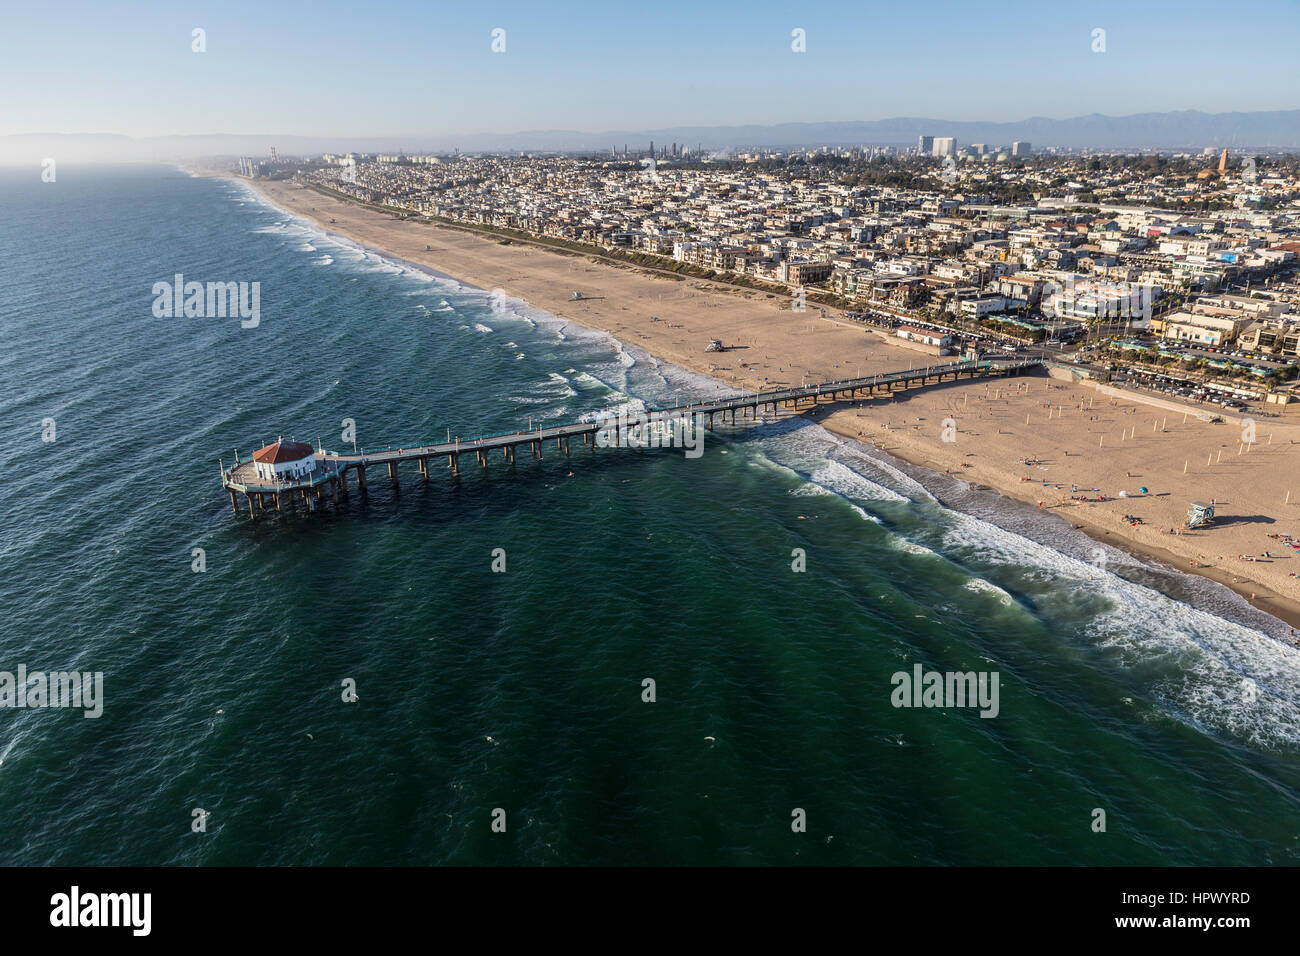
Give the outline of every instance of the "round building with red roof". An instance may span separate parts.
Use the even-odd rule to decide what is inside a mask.
[[[309,475],[315,467],[314,449],[310,445],[293,441],[287,441],[281,439],[254,452],[253,459],[256,475],[260,478],[273,482],[294,480]]]

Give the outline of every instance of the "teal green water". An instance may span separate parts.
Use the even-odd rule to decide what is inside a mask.
[[[418,481],[412,469],[397,496],[383,480],[335,514],[257,522],[232,515],[217,464],[280,434],[339,446],[343,419],[355,419],[359,446],[491,432],[716,391],[716,385],[500,295],[466,288],[330,237],[258,201],[245,187],[158,168],[61,168],[53,185],[29,171],[0,171],[0,529],[0,669],[102,671],[103,717],[66,710],[0,708],[0,864],[1243,864],[1300,862],[1295,816],[1300,785],[1300,654],[1274,639],[1286,629],[1215,586],[1106,551],[1057,522],[943,476],[924,475],[797,420],[710,433],[698,460],[673,451],[590,450]],[[260,281],[261,324],[247,330],[234,318],[154,318],[152,285],[179,273],[199,281]],[[924,670],[998,672],[999,716],[963,709],[892,707],[891,674]],[[191,832],[193,809],[209,811],[206,833]],[[806,811],[808,832],[791,832],[793,809]],[[494,548],[506,551],[506,573],[491,572]],[[1106,810],[1106,833],[1091,831],[1094,808]],[[356,681],[358,702],[342,702],[343,680]],[[206,572],[192,571],[192,548],[205,549]],[[656,702],[642,702],[642,679],[656,681]],[[807,571],[791,571],[794,548],[805,549]],[[505,810],[506,832],[492,832],[493,809]],[[55,420],[56,441],[42,442],[43,419]]]

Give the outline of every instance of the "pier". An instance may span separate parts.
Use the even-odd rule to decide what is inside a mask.
[[[375,469],[387,478],[400,491],[398,465],[415,462],[421,479],[428,480],[431,467],[445,467],[452,475],[460,475],[463,456],[472,454],[481,468],[487,469],[493,456],[513,465],[519,452],[541,461],[550,442],[557,454],[569,455],[574,438],[595,450],[597,433],[610,427],[610,419],[597,419],[474,438],[343,453],[285,443],[304,450],[304,456],[290,477],[268,476],[268,461],[237,455],[231,467],[221,462],[222,481],[236,515],[240,510],[238,495],[242,495],[250,517],[300,506],[310,514],[330,502],[346,500],[351,493],[349,472],[355,478],[356,490],[364,495]],[[775,415],[780,407],[798,412],[826,401],[832,403],[958,380],[1016,375],[1043,364],[1040,359],[983,359],[956,362],[803,386],[748,393],[664,408],[649,408],[638,416],[630,416],[623,421],[630,429],[694,415],[708,427],[756,420],[769,409]]]

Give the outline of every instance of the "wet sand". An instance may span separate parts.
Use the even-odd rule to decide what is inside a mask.
[[[1287,533],[1300,540],[1300,415],[1256,421],[1254,442],[1237,419],[1214,423],[1140,401],[1136,395],[1111,396],[1087,382],[1060,381],[1041,374],[1017,379],[955,383],[852,404],[821,407],[805,414],[841,436],[869,442],[913,464],[953,474],[1052,512],[1097,539],[1231,586],[1258,607],[1300,628],[1300,572],[1300,555],[1267,534]],[[338,234],[485,289],[500,289],[552,314],[609,334],[665,360],[747,390],[840,378],[948,361],[905,346],[811,303],[806,312],[792,312],[789,299],[701,280],[668,277],[619,263],[493,237],[458,228],[406,220],[285,182],[251,183],[274,204]],[[1189,502],[1214,499],[1219,518],[1211,529],[1183,530]],[[703,351],[715,337],[730,348],[721,354]]]

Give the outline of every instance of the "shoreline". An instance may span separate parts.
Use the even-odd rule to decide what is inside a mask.
[[[917,364],[927,357],[894,343],[878,332],[818,313],[793,314],[771,295],[691,278],[671,278],[542,247],[510,243],[474,231],[413,220],[405,221],[289,183],[253,181],[218,171],[189,170],[195,173],[246,184],[282,213],[307,220],[328,233],[436,274],[479,289],[498,289],[552,315],[643,349],[655,358],[741,389],[782,384],[769,373],[785,374],[784,383],[799,384],[795,369],[809,380],[846,376],[855,367],[868,373]],[[1017,464],[1015,469],[961,461],[962,457],[980,457],[974,452],[958,453],[957,448],[987,447],[991,442],[934,442],[935,423],[960,418],[956,432],[978,438],[968,411],[972,395],[997,426],[1013,426],[1010,433],[999,427],[1000,450],[1021,450],[1043,440],[1041,434],[1015,434],[1015,424],[1025,407],[1027,425],[1034,416],[1033,397],[1047,397],[1047,420],[1053,419],[1053,399],[1064,400],[1061,390],[1093,392],[1077,411],[1094,411],[1098,400],[1108,412],[1121,405],[1133,420],[1140,398],[1103,394],[1097,386],[1035,378],[1000,382],[994,398],[987,394],[991,383],[975,382],[956,387],[814,408],[801,414],[841,438],[873,447],[927,473],[947,475],[1022,503],[1050,510],[1094,541],[1118,548],[1160,568],[1209,580],[1235,591],[1251,608],[1300,629],[1300,601],[1293,577],[1289,595],[1273,581],[1236,573],[1210,561],[1209,550],[1221,550],[1224,542],[1202,543],[1204,532],[1153,538],[1159,527],[1173,524],[1164,507],[1158,522],[1129,525],[1111,518],[1116,527],[1109,527],[1097,503],[1066,500],[1063,483],[1012,475],[1031,466]],[[695,321],[702,312],[717,320],[710,329],[732,327],[736,333],[723,339],[737,349],[709,356],[686,345],[680,331],[693,332],[680,318]],[[632,311],[628,306],[596,306],[615,299],[612,295],[591,296],[580,300],[556,299],[556,289],[573,288],[577,282],[619,294],[616,301],[631,301],[637,310],[631,317],[614,314]],[[1071,458],[1104,463],[1120,453],[1113,442],[1103,453],[1064,450],[1066,463],[1082,465]],[[1293,444],[1300,445],[1300,430],[1287,423],[1262,422],[1261,430],[1292,431],[1285,445],[1279,441],[1277,451],[1290,454]],[[918,425],[903,421],[899,429],[888,416],[902,408],[931,414],[914,416]],[[1295,522],[1277,530],[1300,532],[1300,519],[1266,517],[1266,523]],[[765,353],[768,364],[739,357],[737,351]],[[864,431],[863,424],[883,427],[882,441]],[[1300,552],[1279,557],[1300,571]],[[848,359],[849,365],[828,365],[826,354]],[[1152,497],[1134,495],[1119,507],[1150,501]],[[1025,461],[1046,461],[1054,467],[1059,459],[1029,455]],[[871,410],[874,419],[865,423],[855,408]],[[1152,434],[1169,434],[1169,429],[1154,422]],[[1059,421],[1068,406],[1062,401],[1054,413]],[[1155,488],[1164,484],[1154,475],[1144,479]],[[1140,442],[1136,425],[1131,439],[1130,450]],[[738,360],[740,369],[714,364]],[[1249,516],[1238,524],[1250,524],[1260,519]],[[653,308],[665,315],[646,318]],[[1213,560],[1227,562],[1228,555],[1216,555]],[[434,264],[439,255],[451,263]]]

